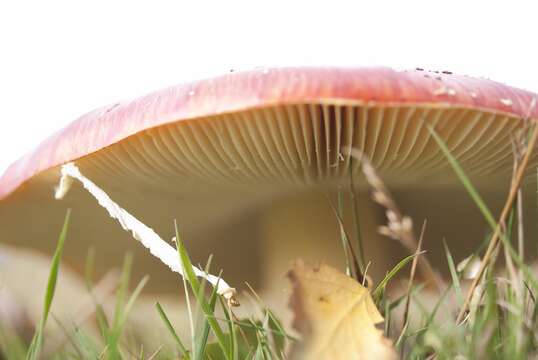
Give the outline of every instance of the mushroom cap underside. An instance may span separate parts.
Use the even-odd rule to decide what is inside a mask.
[[[166,89],[129,102],[119,103],[90,112],[46,140],[33,151],[12,165],[0,179],[0,199],[4,198],[30,179],[68,161],[77,161],[104,173],[112,182],[117,175],[128,174],[135,180],[171,175],[184,182],[199,183],[234,184],[267,182],[272,183],[318,183],[343,173],[349,164],[348,147],[356,147],[363,151],[382,172],[394,172],[400,180],[407,171],[413,178],[438,170],[439,152],[430,136],[426,125],[430,125],[440,133],[456,156],[470,159],[470,172],[493,171],[503,167],[502,162],[506,157],[506,141],[514,129],[523,125],[523,118],[538,118],[538,109],[532,105],[535,94],[488,80],[456,75],[446,72],[430,72],[419,69],[408,71],[397,71],[386,68],[282,68],[236,73]]]
[[[0,180],[0,240],[11,243],[44,246],[57,236],[66,207],[74,208],[73,232],[77,242],[113,242],[116,237],[127,237],[77,185],[62,202],[53,201],[53,190],[59,179],[59,166],[73,160],[85,175],[109,193],[114,200],[166,237],[173,235],[172,219],[179,219],[191,239],[205,238],[224,232],[243,218],[251,218],[264,205],[295,192],[334,188],[334,184],[348,181],[350,169],[358,175],[358,163],[350,157],[350,148],[357,148],[367,155],[388,185],[402,188],[446,185],[457,183],[444,156],[430,134],[431,127],[439,134],[470,176],[483,186],[507,186],[512,170],[512,141],[518,129],[523,129],[529,119],[538,118],[538,111],[533,105],[534,94],[487,80],[423,70],[397,71],[385,68],[346,69],[330,68],[285,68],[236,73],[160,91],[136,100],[99,109],[85,115],[48,139],[9,168]],[[125,248],[118,246],[109,255],[120,258]],[[76,257],[80,258],[88,248],[79,246]]]

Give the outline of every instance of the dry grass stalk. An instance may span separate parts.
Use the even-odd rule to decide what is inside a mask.
[[[517,132],[516,136],[512,138],[512,150],[514,159],[512,180],[515,180],[518,168],[524,155],[526,147],[526,135],[528,131],[528,126],[525,126],[524,128]],[[522,283],[523,275],[521,271],[516,271],[512,258],[506,246],[503,246],[507,271],[510,277],[511,284],[516,293],[517,299],[522,299],[523,291]],[[523,260],[524,256],[524,240],[523,223],[522,200],[522,190],[519,186],[516,199],[517,219],[518,254]],[[501,224],[503,233],[508,233],[505,223]]]
[[[424,237],[427,221],[425,220],[423,224],[417,247],[413,260],[410,273],[410,276],[407,289],[404,312],[403,317],[403,324],[401,332],[397,343],[400,343],[401,339],[403,339],[407,331],[409,324],[409,314],[411,299],[411,295],[413,283],[415,278],[418,261],[419,258],[422,253],[422,245]],[[401,350],[400,357],[404,359],[404,354],[405,346],[401,345]]]
[[[377,174],[374,167],[366,156],[359,150],[354,148],[349,150],[351,156],[360,161],[362,170],[368,183],[372,189],[372,197],[374,201],[386,209],[387,224],[378,229],[379,233],[398,241],[412,254],[416,251],[418,245],[413,228],[413,223],[410,217],[402,214],[392,196],[381,179]],[[420,271],[429,285],[435,286],[439,289],[443,288],[443,281],[439,275],[435,272],[426,257],[422,256],[418,261],[418,266]]]
[[[484,256],[478,273],[476,277],[473,281],[469,289],[464,302],[457,317],[457,323],[461,322],[464,318],[474,293],[484,274],[486,267],[492,262],[494,251],[496,248],[500,238],[503,226],[508,218],[514,202],[520,189],[524,174],[534,148],[538,140],[538,127],[535,123],[530,140],[513,179],[508,197],[500,216],[497,225],[489,243],[488,247]]]
[[[520,187],[517,194],[516,203],[518,218],[517,228],[518,248],[518,253],[521,259],[524,260],[524,245],[523,206],[523,192]],[[528,127],[525,127],[525,131],[521,131],[517,140],[513,142],[514,164],[514,170],[521,161],[525,153],[525,149],[527,148],[526,137],[525,135],[528,133]],[[520,274],[521,279],[523,279],[522,274]]]
[[[74,163],[68,163],[61,166],[61,179],[55,193],[55,199],[62,199],[67,193],[75,179],[81,183],[84,188],[93,196],[100,206],[106,210],[111,218],[115,219],[124,230],[130,232],[135,240],[139,241],[142,245],[148,249],[151,254],[159,259],[173,271],[185,278],[184,269],[177,250],[159,236],[154,230],[143,223],[113,201],[106,192],[100,188],[88,178],[83,175]],[[204,279],[217,289],[217,293],[222,296],[232,304],[239,305],[235,298],[236,290],[228,285],[225,281],[218,276],[210,274],[193,265],[192,270],[196,276]]]
[[[422,252],[422,245],[424,237],[427,221],[425,220],[423,224],[416,251],[415,253],[415,257],[413,260],[411,268],[410,277],[407,290],[405,308],[403,317],[404,321],[404,329],[407,327],[409,316],[410,303],[412,287],[415,276],[419,257]]]

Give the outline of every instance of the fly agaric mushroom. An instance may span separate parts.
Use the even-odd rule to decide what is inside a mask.
[[[261,220],[273,203],[305,191],[323,192],[349,180],[350,165],[357,174],[359,165],[351,161],[350,148],[357,148],[369,158],[388,185],[402,188],[443,187],[457,183],[442,153],[429,132],[429,127],[434,128],[473,179],[491,186],[491,175],[495,175],[495,182],[509,181],[512,167],[511,134],[529,119],[538,119],[538,110],[531,106],[535,94],[487,80],[423,70],[397,71],[386,68],[280,68],[229,74],[216,78],[170,88],[129,102],[116,104],[90,112],[49,138],[9,168],[0,180],[0,241],[44,247],[46,239],[54,239],[67,206],[75,210],[70,234],[76,244],[65,250],[79,264],[88,248],[82,242],[94,243],[107,251],[98,258],[104,266],[116,262],[128,246],[120,229],[80,186],[75,186],[63,202],[54,201],[52,190],[59,181],[62,165],[73,162],[84,176],[103,189],[113,200],[166,238],[172,236],[172,219],[177,218],[184,226],[186,238],[209,237],[213,246],[233,252],[238,264],[236,269],[247,281],[250,274],[243,269],[255,267],[257,259],[254,255]],[[262,255],[270,258],[277,252],[283,253],[295,239],[264,240],[272,250]],[[161,271],[153,283],[158,285],[171,284],[171,275]],[[153,265],[145,265],[139,272],[158,274]],[[304,208],[291,213],[300,217]],[[275,233],[284,232],[276,223]],[[237,247],[236,239],[246,239]]]

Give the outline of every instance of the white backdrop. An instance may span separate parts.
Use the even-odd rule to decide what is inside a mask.
[[[400,68],[417,66],[487,77],[538,92],[538,54],[537,50],[538,8],[534,1],[375,1],[243,1],[182,1],[46,0],[0,0],[0,171],[51,133],[93,108],[181,82],[225,72],[263,66],[304,65],[385,65]]]

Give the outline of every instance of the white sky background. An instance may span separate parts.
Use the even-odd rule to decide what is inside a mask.
[[[482,76],[538,92],[538,1],[412,1],[292,1],[208,1],[186,0],[116,1],[0,0],[0,173],[12,162],[52,133],[91,109],[182,82],[225,72],[263,66],[308,65],[385,65],[399,68],[416,66]]]

